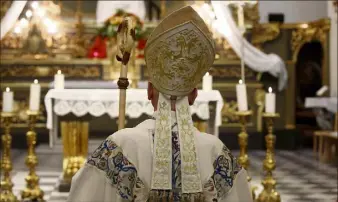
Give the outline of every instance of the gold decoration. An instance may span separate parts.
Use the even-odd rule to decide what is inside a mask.
[[[245,3],[243,7],[245,23],[246,26],[252,27],[258,24],[259,18],[260,18],[259,13],[258,5],[258,1],[257,0],[249,3]],[[229,7],[232,14],[233,18],[236,22],[238,20],[237,15],[237,8],[236,4],[230,4],[230,6]]]
[[[224,38],[219,37],[221,38],[215,38],[215,45],[216,53],[217,53],[219,58],[230,60],[239,60],[239,58],[238,56],[232,48],[228,41]]]
[[[7,0],[5,1],[0,1],[0,19],[2,19],[10,7],[13,1],[11,0]]]
[[[239,111],[235,112],[235,115],[239,117],[240,122],[241,126],[241,131],[238,135],[238,140],[240,148],[240,153],[238,159],[239,164],[246,170],[248,174],[247,179],[249,183],[251,182],[251,178],[249,174],[249,168],[250,164],[249,159],[247,152],[248,140],[248,135],[246,129],[247,121],[247,117],[248,117],[252,115],[252,111]],[[252,187],[252,196],[254,200],[256,198],[254,192],[256,188],[254,187]]]
[[[53,77],[55,73],[59,70],[60,70],[66,75],[69,77],[93,78],[100,78],[101,76],[101,69],[99,65],[82,65],[84,66],[77,65],[77,67],[73,67],[61,66],[61,63],[60,66],[54,66],[50,65],[42,66],[42,64],[40,69],[39,66],[41,65],[28,66],[24,68],[21,66],[12,65],[8,66],[1,66],[0,74],[1,72],[0,78],[15,77],[31,77],[35,76],[44,77]]]
[[[228,102],[225,98],[224,100],[224,105],[222,109],[222,117],[223,123],[234,123],[239,121],[239,119],[237,115],[236,116],[237,108],[237,102],[233,100],[232,100]]]
[[[262,182],[262,184],[264,188],[262,192],[258,195],[257,202],[280,202],[281,200],[280,195],[276,190],[275,185],[276,187],[276,181],[274,178],[272,173],[276,166],[274,155],[275,135],[273,135],[273,125],[274,119],[279,117],[279,114],[271,113],[264,113],[264,115],[263,115],[267,122],[268,135],[265,136],[267,152],[266,150],[266,157],[264,161],[263,162],[263,167],[266,172],[265,178]]]
[[[279,24],[274,24],[270,23],[268,24],[257,24],[253,27],[252,32],[252,44],[257,48],[261,50],[263,50],[262,46],[265,42],[274,40],[275,39],[279,36],[280,32],[280,28]]]
[[[12,113],[8,113],[2,112],[1,114],[2,122],[4,129],[4,133],[1,138],[2,140],[2,155],[1,170],[2,172],[1,183],[0,202],[16,202],[17,200],[16,196],[13,194],[12,190],[13,184],[11,180],[11,174],[12,167],[11,154],[10,154],[12,138],[10,134],[10,128],[13,115]]]
[[[240,64],[232,66],[227,66],[226,68],[222,67],[221,68],[213,67],[210,68],[209,73],[211,75],[214,77],[221,78],[237,78],[241,76],[241,73]],[[255,77],[255,72],[252,70],[247,68],[245,72],[245,77],[250,78]]]
[[[73,122],[61,122],[61,131],[63,147],[63,179],[65,182],[70,184],[72,178],[85,162],[88,152],[88,129],[89,123],[87,122],[71,121]]]
[[[38,161],[37,157],[35,153],[36,137],[36,132],[34,131],[34,127],[36,120],[37,117],[39,113],[38,111],[27,111],[27,113],[29,117],[29,130],[26,135],[27,135],[28,150],[28,154],[25,162],[29,170],[29,174],[27,175],[25,179],[26,183],[26,188],[22,191],[21,196],[23,200],[31,200],[44,201],[43,198],[44,193],[39,186],[39,178],[36,173],[35,169],[38,163]]]
[[[255,102],[258,107],[257,112],[257,131],[260,132],[262,131],[262,117],[265,105],[265,96],[266,92],[262,89],[257,89],[255,93]]]
[[[292,32],[291,46],[293,59],[295,62],[297,59],[298,53],[300,49],[305,43],[310,42],[314,40],[318,40],[324,46],[322,47],[326,47],[325,45],[327,38],[327,34],[330,28],[330,23],[329,19],[323,19],[307,24],[303,24],[303,26],[302,27],[297,29]]]
[[[291,46],[292,54],[292,59],[295,63],[297,60],[298,54],[302,46],[306,43],[313,41],[318,41],[322,44],[324,54],[323,54],[322,75],[323,85],[329,85],[329,81],[328,64],[327,62],[328,58],[328,33],[330,29],[330,20],[328,19],[320,19],[322,20],[315,21],[308,24],[303,24],[302,27],[292,32]]]

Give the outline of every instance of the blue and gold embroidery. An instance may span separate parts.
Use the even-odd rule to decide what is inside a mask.
[[[141,181],[137,175],[137,171],[134,165],[124,156],[121,148],[117,146],[117,144],[111,140],[107,139],[96,149],[88,160],[87,163],[96,167],[101,170],[105,172],[108,179],[111,180],[111,184],[116,187],[119,194],[121,198],[131,201],[134,199],[133,191],[134,187],[140,186]]]
[[[215,171],[214,169],[213,179],[215,184],[215,189],[216,187],[218,195],[217,193],[218,198],[224,198],[228,191],[232,188],[235,177],[237,174],[241,169],[235,157],[233,157],[229,149],[225,146],[223,146],[222,152],[215,161],[213,166],[214,166]]]

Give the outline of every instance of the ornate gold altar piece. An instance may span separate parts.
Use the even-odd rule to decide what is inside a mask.
[[[2,140],[2,147],[1,170],[2,172],[1,183],[0,202],[16,202],[17,200],[16,196],[13,194],[12,190],[13,184],[11,180],[11,173],[10,175],[12,168],[11,155],[10,153],[12,138],[10,134],[10,128],[12,120],[13,114],[11,113],[2,112],[1,114],[2,122],[4,129],[4,133],[1,138]]]
[[[38,163],[38,161],[37,157],[35,153],[36,137],[36,133],[34,130],[36,119],[39,113],[38,111],[33,111],[27,110],[27,114],[29,117],[29,130],[26,134],[27,138],[28,150],[28,154],[26,158],[25,162],[29,170],[29,174],[27,175],[25,179],[26,183],[26,187],[22,192],[21,194],[22,200],[31,200],[44,201],[43,199],[44,193],[41,189],[39,185],[39,178],[36,173],[36,167]]]
[[[247,153],[248,139],[248,134],[246,130],[247,118],[248,117],[252,115],[252,111],[239,111],[235,112],[235,115],[239,117],[239,119],[241,126],[241,131],[238,135],[238,140],[240,148],[240,153],[238,159],[239,164],[248,172],[248,176],[247,179],[249,183],[251,182],[251,178],[248,171],[250,165],[249,158]],[[254,192],[256,189],[255,187],[251,187],[252,195],[254,200],[256,198]]]
[[[70,122],[61,122],[61,131],[63,147],[63,155],[64,153],[63,162],[63,179],[66,183],[70,184],[72,178],[75,174],[81,167],[84,163],[87,157],[88,151],[88,134],[89,122],[72,121]]]
[[[263,162],[263,168],[266,172],[265,178],[262,182],[262,184],[264,188],[262,192],[258,195],[257,202],[280,202],[281,200],[280,194],[277,192],[275,187],[276,185],[276,181],[274,178],[272,173],[276,166],[276,164],[274,156],[274,147],[276,139],[275,135],[273,135],[273,129],[274,119],[279,117],[279,113],[264,113],[263,116],[266,119],[267,123],[268,134],[265,137],[267,151],[266,152],[266,157],[264,161]]]

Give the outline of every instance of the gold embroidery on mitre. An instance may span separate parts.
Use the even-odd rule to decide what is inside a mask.
[[[167,95],[182,96],[187,95],[200,81],[203,76],[211,67],[215,58],[214,43],[209,30],[203,20],[190,5],[172,13],[157,26],[149,37],[145,50],[145,58],[148,72],[151,81],[157,89]]]

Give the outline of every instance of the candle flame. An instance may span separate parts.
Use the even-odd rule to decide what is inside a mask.
[[[38,80],[36,78],[34,81],[35,84],[38,84]]]
[[[58,69],[57,74],[61,74],[61,70],[59,70]]]
[[[6,87],[6,92],[10,92],[10,88],[8,87]]]
[[[270,93],[272,93],[272,88],[270,86],[268,89],[269,94]]]
[[[243,84],[243,82],[240,78],[239,83],[239,84]]]

